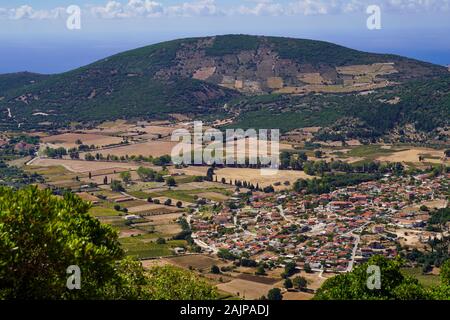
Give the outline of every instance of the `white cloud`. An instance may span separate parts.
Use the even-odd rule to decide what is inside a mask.
[[[247,15],[266,16],[268,15],[273,16],[277,16],[285,14],[285,7],[279,3],[275,3],[270,0],[254,0],[251,2],[256,2],[256,4],[252,6],[240,6],[234,10],[233,9],[229,11],[229,14],[235,14]]]
[[[442,11],[449,11],[450,7],[450,0],[388,0],[383,2],[382,7],[387,10],[390,10],[400,12],[404,11],[413,12],[420,12],[427,11],[431,12]]]
[[[327,3],[323,1],[307,0],[300,0],[302,1],[297,1],[289,4],[288,10],[289,14],[293,14],[298,15],[298,14],[309,15],[326,14],[329,13],[330,9],[336,4],[332,3]]]
[[[154,1],[148,0],[129,0],[126,4],[116,1],[108,1],[105,6],[95,6],[91,7],[90,11],[93,16],[100,18],[107,18],[111,19],[116,18],[149,17],[154,17],[161,16],[164,11],[162,4]]]
[[[8,9],[0,8],[0,17],[7,18],[12,20],[31,19],[41,20],[46,19],[57,19],[65,14],[65,8],[59,7],[49,10],[34,10],[31,6],[27,5],[23,5],[12,9]]]
[[[8,18],[8,10],[4,8],[0,8],[0,18]]]
[[[165,11],[167,15],[172,16],[182,16],[186,17],[199,16],[211,16],[224,15],[225,13],[223,10],[218,8],[214,0],[198,0],[200,1],[189,2],[185,2],[181,4],[177,5],[169,6]]]
[[[165,5],[154,0],[107,0],[104,5],[90,5],[83,8],[82,13],[101,19],[134,18],[138,17],[151,18],[167,16],[184,17],[214,16],[225,15],[231,16],[236,15],[271,16],[296,15],[318,15],[335,14],[364,13],[367,6],[373,4],[374,0],[288,0],[281,2],[281,0],[245,0],[246,4],[228,5],[226,0],[185,0],[177,4]],[[383,11],[400,13],[419,12],[450,12],[450,0],[377,0]],[[66,17],[65,8],[59,7],[47,10],[37,10],[27,4],[13,9],[0,8],[0,19],[18,20],[23,19],[34,19],[39,20]]]

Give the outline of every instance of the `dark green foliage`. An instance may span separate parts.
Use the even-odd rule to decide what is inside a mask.
[[[13,127],[17,127],[17,123],[24,122],[23,129],[40,127],[37,123],[47,121],[53,122],[58,126],[65,125],[71,121],[78,121],[82,122],[111,120],[119,118],[151,118],[166,117],[170,113],[208,113],[210,108],[222,106],[224,102],[240,94],[211,84],[191,79],[156,79],[155,73],[162,68],[171,66],[181,43],[189,43],[193,39],[186,39],[162,43],[122,53],[66,73],[50,76],[44,80],[24,87],[14,88],[4,93],[15,116],[14,120],[7,123]],[[14,99],[24,93],[39,96],[39,100],[30,99],[27,105]],[[49,113],[49,116],[31,116],[36,110]],[[2,105],[0,110],[8,106]]]
[[[268,300],[282,300],[283,298],[281,291],[279,288],[272,288],[274,289],[270,289],[267,296]]]
[[[347,186],[356,185],[368,181],[376,180],[380,178],[380,175],[376,174],[356,173],[349,174],[332,174],[326,175],[320,179],[315,178],[311,180],[300,179],[295,182],[293,187],[296,192],[304,191],[309,194],[320,194],[327,193],[337,188]]]
[[[422,287],[416,279],[404,275],[401,271],[402,262],[398,260],[390,260],[381,256],[374,256],[366,263],[356,267],[352,272],[336,276],[325,281],[325,282],[317,292],[314,299],[319,300],[413,300],[429,299],[429,293]],[[381,283],[380,289],[370,289],[367,285],[367,280],[370,275],[367,272],[369,266],[376,266],[380,268],[381,275],[380,279]]]
[[[211,268],[211,273],[216,274],[220,274],[221,272],[218,266],[217,265],[213,265]]]
[[[415,248],[411,251],[403,255],[407,260],[417,264],[421,265],[424,270],[428,270],[432,266],[440,267],[442,264],[450,258],[448,250],[450,243],[450,238],[445,236],[442,240],[435,238],[431,238],[427,241],[431,248],[431,252],[423,252],[416,249]]]
[[[293,283],[291,279],[287,278],[286,278],[283,284],[283,285],[286,289],[290,289],[293,288]]]
[[[257,270],[255,272],[256,275],[266,275],[266,271],[265,270],[264,265],[260,264],[257,268]]]
[[[4,185],[18,188],[29,185],[33,183],[40,183],[44,182],[44,178],[38,174],[35,173],[31,174],[27,173],[16,167],[10,166],[0,160],[0,186]]]
[[[215,168],[212,167],[208,168],[205,179],[207,181],[213,181],[214,173],[214,169]]]
[[[431,131],[439,125],[448,124],[450,82],[447,70],[443,67],[392,55],[366,53],[321,41],[240,35],[226,35],[213,38],[193,38],[166,42],[121,53],[75,70],[58,75],[42,76],[27,74],[6,75],[0,76],[0,96],[4,97],[0,110],[0,129],[16,129],[21,122],[21,129],[32,129],[50,130],[64,126],[73,121],[91,124],[119,118],[132,119],[156,119],[165,118],[174,113],[181,113],[209,118],[223,118],[231,114],[222,107],[227,103],[232,111],[241,110],[235,126],[245,128],[280,128],[284,131],[307,126],[330,126],[343,119],[359,120],[358,127],[339,134],[322,132],[322,137],[332,137],[336,139],[359,137],[370,139],[379,137],[399,124],[412,123],[420,130]],[[282,58],[301,65],[313,66],[318,71],[339,82],[335,67],[356,64],[367,64],[379,62],[394,62],[399,72],[388,76],[392,80],[403,83],[366,95],[344,94],[312,94],[304,96],[277,95],[243,96],[238,92],[221,87],[215,83],[196,80],[184,75],[173,76],[168,70],[175,68],[179,62],[176,57],[179,50],[198,44],[200,40],[212,40],[210,45],[206,45],[205,53],[223,62],[222,56],[238,54],[243,51],[255,51],[262,45],[269,47]],[[393,105],[386,102],[394,97],[400,97],[400,104]],[[7,118],[7,108],[11,108],[14,118]],[[242,69],[253,70],[255,63],[250,63]],[[43,112],[49,115],[32,115],[37,112]],[[22,102],[18,97],[25,97],[26,103]],[[415,79],[423,81],[409,82]],[[35,83],[29,83],[36,78]]]
[[[114,181],[111,181],[111,190],[115,192],[124,192],[125,190],[120,181],[116,180],[112,180]]]
[[[293,278],[293,284],[294,288],[300,290],[304,290],[307,286],[307,282],[306,278],[300,276]]]
[[[398,125],[414,124],[418,130],[429,132],[440,126],[449,125],[450,103],[450,76],[442,75],[439,79],[420,80],[382,89],[367,95],[343,94],[324,94],[320,95],[310,94],[305,96],[273,95],[245,98],[234,101],[231,106],[239,110],[244,110],[234,124],[227,126],[227,128],[279,128],[283,133],[299,127],[318,126],[331,126],[339,120],[346,119],[353,119],[360,123],[352,126],[345,130],[350,120],[342,121],[337,128],[345,133],[338,136],[325,135],[322,131],[318,138],[324,140],[336,140],[359,138],[371,139],[379,137]],[[394,105],[385,102],[399,96],[400,102]]]
[[[45,80],[49,76],[45,75],[26,72],[18,72],[20,73],[0,74],[0,97],[2,97],[4,93],[10,90],[15,89],[19,89],[31,84]]]
[[[20,134],[16,136],[10,137],[6,144],[2,145],[0,149],[0,160],[4,160],[6,161],[16,159],[20,157],[31,156],[35,155],[35,153],[38,149],[39,139],[38,137],[29,136],[24,134]],[[15,147],[19,144],[25,144],[26,148]]]
[[[123,253],[120,247],[116,233],[108,226],[102,224],[87,213],[90,206],[71,194],[66,194],[63,200],[53,197],[50,191],[40,191],[35,188],[29,188],[15,192],[10,189],[0,188],[0,244],[1,248],[0,253],[0,297],[7,298],[25,298],[56,299],[74,297],[94,298],[101,295],[105,285],[115,277],[115,261],[121,258]],[[77,265],[82,269],[83,283],[83,290],[70,291],[66,289],[66,269],[71,265]]]
[[[295,273],[296,273],[296,263],[294,262],[287,262],[284,269],[283,276],[285,278],[287,278],[291,276]]]
[[[431,69],[442,73],[442,68],[434,65],[394,55],[384,54],[378,54],[368,53],[348,48],[331,43],[322,41],[308,40],[290,38],[268,37],[269,41],[274,45],[281,58],[293,60],[301,64],[309,64],[322,66],[325,65],[339,66],[369,64],[390,61],[401,63],[403,68],[407,69],[410,73],[426,74]]]
[[[67,155],[67,151],[65,148],[61,147],[56,149],[48,147],[45,150],[45,154],[50,158],[61,158],[66,155]]]
[[[156,243],[161,245],[166,243],[166,240],[163,238],[158,238],[156,241]]]
[[[157,173],[152,169],[144,167],[139,167],[137,171],[138,176],[144,181],[147,182],[154,181],[156,177]]]
[[[169,187],[173,187],[177,185],[175,179],[173,177],[169,177],[166,179],[166,183]]]
[[[450,208],[441,208],[443,209],[438,209],[436,212],[432,213],[430,219],[429,217],[428,224],[431,225],[440,225],[443,227],[449,220],[450,222]]]
[[[257,267],[258,264],[257,263],[255,260],[244,258],[242,258],[240,262],[241,266],[246,267]]]
[[[368,181],[377,180],[381,178],[382,174],[389,173],[400,175],[404,170],[402,163],[395,163],[381,164],[377,162],[366,162],[358,164],[350,164],[340,161],[334,161],[330,163],[323,161],[308,161],[304,162],[300,160],[294,169],[303,168],[304,172],[310,175],[320,175],[321,179],[315,178],[311,180],[304,179],[300,179],[295,182],[293,187],[295,191],[317,194],[327,193],[337,188],[347,186],[354,185]],[[289,163],[293,164],[290,159]]]
[[[263,188],[263,192],[267,193],[271,193],[275,192],[275,190],[273,186],[271,185]]]
[[[224,249],[219,249],[219,252],[217,254],[218,257],[227,260],[236,260],[238,257],[229,251],[230,250]]]
[[[237,54],[243,51],[253,50],[251,51],[257,50],[259,44],[259,40],[256,36],[242,35],[226,35],[224,36],[218,36],[216,37],[212,46],[206,49],[206,54],[210,56],[222,56],[226,55]]]
[[[192,231],[189,225],[189,224],[185,218],[180,218],[179,223],[182,229],[182,230],[180,233],[173,237],[174,240],[186,240],[189,242],[193,242],[191,237]],[[159,200],[157,198],[154,202],[155,204],[159,204]]]
[[[0,299],[48,299],[52,300],[67,299],[162,299],[166,300],[179,299],[217,299],[216,289],[193,274],[174,267],[157,267],[145,272],[140,262],[127,258],[122,260],[124,254],[119,242],[117,232],[107,225],[102,224],[88,213],[90,205],[71,193],[66,193],[63,198],[54,197],[50,190],[41,191],[33,187],[17,191],[0,187]],[[69,274],[66,273],[67,267],[77,265],[81,271],[81,290],[68,290],[66,285]]]
[[[442,285],[450,286],[450,260],[447,260],[441,267],[440,275],[441,277],[441,281]]]

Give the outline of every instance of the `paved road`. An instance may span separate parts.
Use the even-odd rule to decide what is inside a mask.
[[[39,159],[40,159],[39,155],[38,157],[36,157],[27,162],[25,165],[28,166],[32,165],[33,162]]]
[[[366,226],[371,222],[367,222],[360,227],[354,229],[345,234],[346,235],[351,235],[355,237],[356,239],[352,253],[352,256],[347,268],[346,272],[351,272],[353,268],[356,255],[357,249],[359,245],[360,239],[361,239],[359,234],[357,234],[353,233],[357,230],[363,231],[361,230],[363,230],[365,226]]]
[[[286,217],[285,213],[284,215],[284,210],[282,206],[283,205],[280,205],[276,208],[278,208],[281,216],[287,221],[291,223],[293,223],[292,219]]]
[[[123,196],[132,198],[134,200],[143,200],[141,199],[140,199],[125,192],[120,192]]]
[[[204,242],[198,239],[193,237],[193,240],[195,244],[202,248],[206,250],[210,250],[211,251],[215,254],[217,254],[219,250],[216,248],[212,246],[210,246]]]
[[[195,244],[199,246],[199,247],[203,249],[212,251],[215,254],[217,254],[219,250],[216,247],[210,246],[201,240],[197,239],[197,237],[195,233],[192,233],[192,238]],[[191,225],[191,221],[193,214],[189,214],[191,215],[187,215],[186,220],[190,228],[192,228]],[[198,213],[198,209],[196,209],[195,213]]]

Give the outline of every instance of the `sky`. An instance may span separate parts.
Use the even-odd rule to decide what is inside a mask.
[[[0,73],[24,71],[44,73],[59,73],[79,67],[119,52],[163,41],[184,37],[226,34],[250,34],[294,37],[328,41],[364,51],[398,54],[443,65],[450,65],[450,0],[113,0],[0,0]],[[380,8],[380,29],[369,29],[366,22],[372,14],[366,11],[371,4]],[[80,28],[69,29],[66,22],[76,22],[78,16],[67,12],[67,7],[76,6],[80,9]]]

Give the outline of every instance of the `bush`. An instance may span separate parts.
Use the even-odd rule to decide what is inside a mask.
[[[111,190],[115,192],[124,192],[125,190],[120,181],[114,180],[111,183]]]
[[[307,282],[306,278],[299,276],[300,277],[295,277],[293,280],[293,284],[294,288],[300,290],[304,290],[307,286]]]
[[[102,300],[206,300],[217,298],[217,292],[215,288],[192,273],[172,266],[158,267],[145,271],[140,262],[125,257],[118,239],[118,233],[111,226],[101,223],[88,213],[91,205],[70,193],[65,194],[63,198],[54,197],[50,190],[39,190],[33,186],[16,191],[12,189],[0,187],[0,299],[41,300],[89,299]],[[82,290],[67,290],[66,284],[69,276],[66,272],[66,268],[71,265],[77,265],[81,270]],[[30,265],[30,257],[34,258]]]
[[[158,238],[156,241],[157,244],[161,245],[166,244],[166,240],[163,238]]]
[[[283,298],[281,291],[279,288],[274,288],[270,290],[269,291],[267,296],[268,300],[282,300]]]
[[[288,279],[285,279],[284,283],[284,287],[287,289],[291,289],[293,287],[293,283],[292,283],[291,279],[287,278]]]
[[[216,274],[220,274],[221,272],[218,266],[217,265],[213,265],[211,268],[211,273]]]
[[[167,177],[166,184],[171,187],[176,186],[176,182],[174,178],[173,177],[169,177],[168,179]]]

